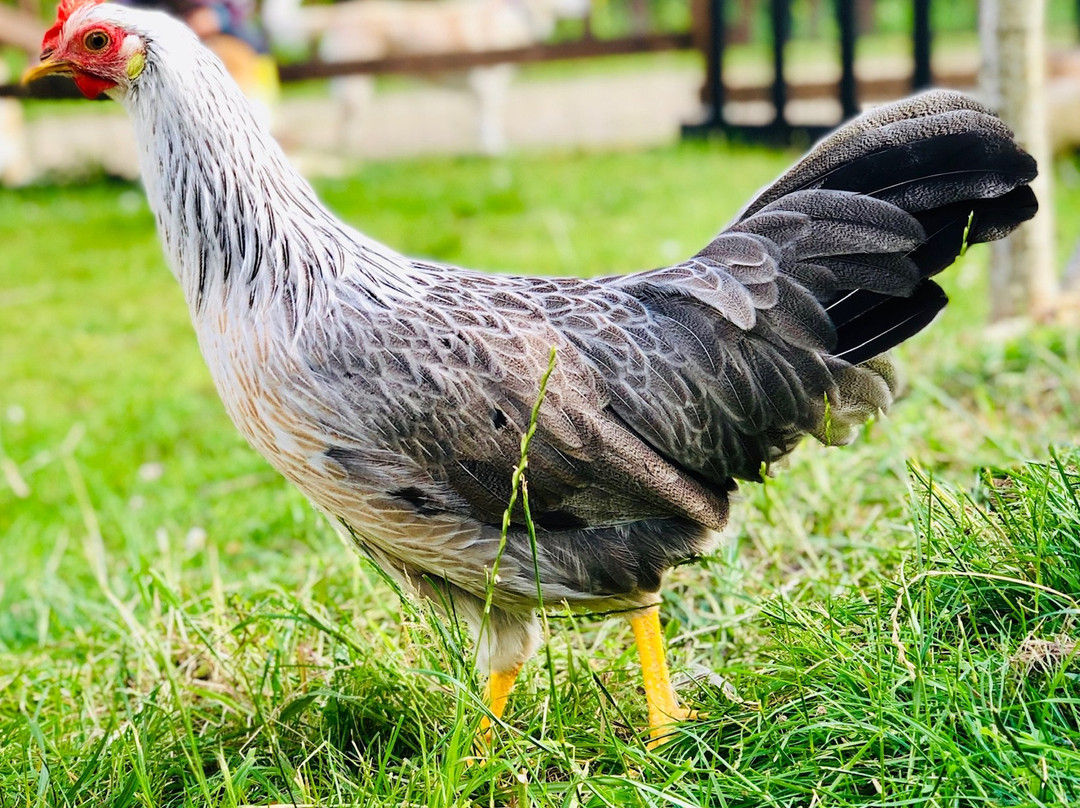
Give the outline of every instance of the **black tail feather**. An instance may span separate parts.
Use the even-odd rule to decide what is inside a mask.
[[[929,324],[948,300],[939,286],[928,279],[950,266],[968,245],[1000,239],[1036,213],[1038,204],[1029,184],[1037,174],[1036,162],[1014,142],[1012,134],[997,118],[970,99],[956,92],[934,91],[869,113],[823,141],[799,164],[755,199],[735,226],[773,237],[766,216],[776,218],[787,209],[806,211],[810,191],[815,205],[829,205],[828,194],[837,192],[836,203],[846,211],[857,210],[850,195],[868,196],[894,206],[896,220],[916,221],[924,234],[910,248],[898,252],[891,244],[897,223],[866,240],[849,219],[840,226],[830,217],[813,215],[815,235],[796,240],[782,271],[806,285],[825,308],[837,331],[834,355],[856,365],[899,344]],[[862,228],[877,228],[882,211],[874,209],[874,219],[861,222]],[[860,249],[849,249],[863,239]]]
[[[910,338],[931,323],[947,303],[947,297],[941,287],[929,279],[920,284],[910,297],[893,297],[857,289],[835,306],[844,319],[843,324],[837,324],[838,343],[834,354],[852,364],[858,364],[882,353]],[[834,308],[829,308],[830,315],[834,315]]]
[[[923,277],[931,277],[945,269],[954,262],[965,245],[989,242],[1006,236],[1020,223],[1034,216],[1038,207],[1034,193],[1028,185],[1022,185],[999,197],[956,202],[916,214],[916,218],[927,233],[926,241],[911,255]]]

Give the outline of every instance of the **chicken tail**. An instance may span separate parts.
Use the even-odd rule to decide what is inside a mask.
[[[767,238],[782,249],[781,271],[809,290],[824,307],[837,332],[833,355],[855,365],[893,348],[928,325],[948,301],[944,293],[930,278],[945,269],[971,244],[999,239],[1036,214],[1038,201],[1028,185],[1037,175],[1036,161],[1015,143],[1012,132],[995,116],[968,97],[953,91],[933,91],[870,112],[823,140],[806,157],[751,202],[731,229]]]
[[[927,326],[946,303],[946,296],[932,278],[955,260],[969,244],[999,239],[1036,213],[1037,203],[1029,184],[1037,172],[1035,161],[1015,143],[1011,132],[999,119],[970,99],[955,92],[933,91],[868,113],[821,142],[803,160],[755,198],[733,224],[696,255],[679,265],[605,280],[606,285],[634,297],[659,327],[670,348],[638,374],[607,374],[616,413],[668,457],[718,485],[728,478],[759,479],[761,466],[782,458],[808,433],[830,446],[852,441],[862,423],[891,406],[898,382],[886,352]],[[614,356],[607,333],[587,346],[601,368],[637,367],[641,358]],[[657,413],[687,413],[668,434],[656,432]],[[642,330],[628,330],[627,344],[640,345]]]

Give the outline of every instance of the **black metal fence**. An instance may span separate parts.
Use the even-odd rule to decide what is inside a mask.
[[[816,137],[835,127],[840,120],[798,125],[790,122],[786,111],[793,92],[786,70],[786,51],[792,30],[792,0],[770,0],[770,20],[772,75],[769,97],[773,116],[766,124],[735,124],[727,118],[725,111],[730,92],[725,83],[724,66],[728,39],[727,10],[730,0],[708,0],[705,45],[706,77],[703,95],[707,108],[707,116],[704,122],[686,126],[683,131],[690,136],[721,132],[753,140],[788,141],[794,136]],[[821,97],[834,96],[839,102],[842,120],[855,115],[860,108],[859,85],[856,73],[856,44],[859,34],[856,16],[856,0],[834,0],[833,7],[838,37],[836,45],[840,59],[840,78],[832,92],[826,87],[815,87]],[[912,71],[907,88],[900,88],[899,96],[905,89],[913,91],[929,87],[934,81],[931,63],[931,0],[912,0]]]

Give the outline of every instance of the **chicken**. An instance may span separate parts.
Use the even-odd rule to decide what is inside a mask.
[[[346,226],[326,210],[253,114],[222,66],[183,25],[162,15],[83,0],[64,0],[43,44],[42,62],[25,75],[68,74],[88,97],[106,93],[126,106],[134,123],[145,189],[173,272],[183,288],[201,349],[226,410],[246,439],[350,536],[357,548],[405,586],[465,619],[477,637],[477,664],[489,674],[490,717],[500,718],[516,674],[537,647],[539,602],[591,611],[624,610],[630,615],[643,667],[652,743],[687,713],[678,706],[664,658],[658,614],[662,576],[669,567],[708,552],[725,524],[736,481],[755,481],[808,434],[827,444],[842,444],[894,398],[894,374],[885,352],[927,326],[947,301],[931,277],[951,264],[966,244],[998,239],[1035,214],[1035,164],[998,119],[962,94],[936,91],[870,112],[826,139],[755,199],[703,251],[676,266],[597,280],[493,275],[407,258]],[[535,558],[520,498],[501,536],[513,473],[552,350],[555,358],[530,445],[527,469]]]

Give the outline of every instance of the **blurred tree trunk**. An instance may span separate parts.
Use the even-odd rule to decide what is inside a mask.
[[[986,99],[1015,132],[1018,140],[1039,161],[1040,175],[1031,185],[1039,200],[1041,210],[1033,221],[1025,224],[1007,239],[992,244],[991,287],[991,317],[996,320],[1018,316],[1044,314],[1052,308],[1058,287],[1055,269],[1052,191],[1050,180],[1052,163],[1047,128],[1045,96],[1046,56],[1044,38],[1045,0],[982,0],[980,7],[980,35],[983,51],[982,85]]]

